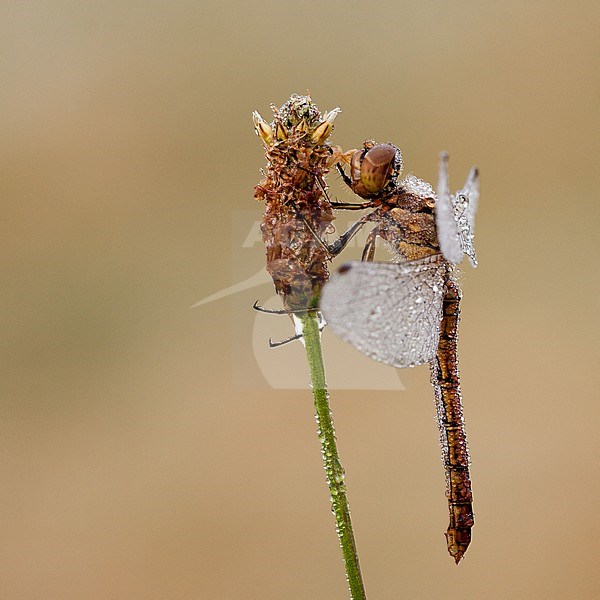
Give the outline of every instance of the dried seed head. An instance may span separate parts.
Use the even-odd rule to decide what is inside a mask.
[[[331,132],[333,120],[339,111],[335,110],[323,116],[309,96],[292,95],[280,108],[274,108],[274,117],[267,130],[260,121],[256,126],[269,140],[266,149],[267,166],[264,179],[255,188],[255,199],[265,201],[265,212],[261,225],[262,238],[266,248],[267,271],[271,274],[277,292],[289,310],[303,310],[317,306],[321,288],[328,277],[328,263],[331,257],[323,239],[330,231],[335,216],[323,189],[323,177],[327,173],[331,154],[329,146],[322,143]]]

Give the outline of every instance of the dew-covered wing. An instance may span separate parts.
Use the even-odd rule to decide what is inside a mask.
[[[396,367],[407,367],[422,364],[431,360],[436,352],[442,315],[442,304],[446,266],[440,254],[423,259],[401,263],[357,262],[345,263],[322,289],[320,308],[327,323],[337,335],[371,358]]]
[[[456,193],[453,197],[453,203],[455,216],[458,224],[458,231],[461,244],[464,253],[468,256],[473,267],[477,267],[477,260],[473,242],[474,238],[475,214],[477,210],[479,195],[479,175],[477,167],[472,167],[465,184],[463,188]]]
[[[449,192],[448,169],[448,157],[447,153],[441,153],[440,160],[436,207],[436,223],[440,248],[444,257],[454,264],[459,264],[462,260],[463,254],[467,254],[473,266],[478,266],[473,242],[475,217],[479,195],[479,177],[478,170],[473,167],[463,188],[454,195]]]

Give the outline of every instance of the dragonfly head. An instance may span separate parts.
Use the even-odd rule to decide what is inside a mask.
[[[402,171],[403,162],[400,150],[395,146],[389,143],[377,144],[372,141],[366,141],[362,149],[355,152],[350,162],[352,188],[355,193],[363,198],[372,198],[395,187],[397,179]]]

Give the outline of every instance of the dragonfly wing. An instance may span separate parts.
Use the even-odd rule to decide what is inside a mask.
[[[458,191],[454,199],[454,204],[455,214],[457,219],[459,235],[463,251],[468,256],[473,267],[477,267],[477,261],[473,241],[474,236],[475,214],[477,209],[479,196],[479,173],[477,168],[473,167],[462,190]]]
[[[477,260],[473,243],[475,214],[477,207],[479,195],[479,174],[477,168],[473,167],[470,172],[464,187],[454,195],[450,194],[448,178],[448,154],[443,152],[440,156],[440,161],[436,210],[436,223],[441,251],[445,258],[456,265],[462,261],[463,254],[467,254],[473,266],[477,267]]]
[[[430,361],[435,355],[439,337],[446,265],[440,254],[423,259],[401,263],[351,262],[344,264],[322,289],[320,308],[329,326],[339,337],[353,345],[357,350],[378,361],[397,367],[415,366]]]
[[[437,199],[435,209],[436,224],[440,249],[445,258],[452,263],[457,264],[461,262],[464,254],[463,249],[459,235],[459,226],[455,215],[454,208],[453,198],[449,191],[448,168],[448,154],[443,152],[440,156],[439,173],[437,191]]]
[[[477,167],[472,167],[463,189],[458,192],[457,195],[465,195],[468,199],[468,210],[467,214],[471,227],[474,228],[474,218],[478,207],[479,193],[479,172]]]

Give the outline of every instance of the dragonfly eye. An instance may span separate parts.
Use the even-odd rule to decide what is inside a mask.
[[[369,170],[373,170],[372,166],[368,167],[364,166],[366,157],[373,147],[372,143],[366,141],[364,148],[354,153],[350,162],[350,177],[352,190],[358,195],[363,198],[371,198],[381,191],[385,185],[381,188],[376,186],[366,185],[363,173]]]
[[[376,194],[383,190],[389,182],[394,173],[396,154],[396,148],[390,144],[378,144],[366,152],[360,166],[360,178],[363,185],[372,195]]]

